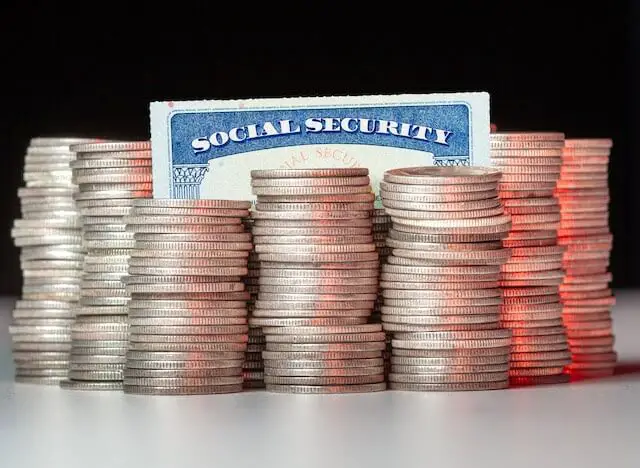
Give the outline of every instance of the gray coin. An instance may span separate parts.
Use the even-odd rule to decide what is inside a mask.
[[[268,377],[328,377],[360,377],[379,376],[384,373],[384,368],[382,365],[378,366],[360,367],[330,368],[298,368],[276,367],[271,367],[269,361],[265,362],[264,373],[265,379]]]
[[[461,348],[439,349],[397,348],[393,348],[393,353],[392,358],[397,357],[402,359],[407,358],[432,359],[481,359],[488,358],[492,359],[496,358],[509,360],[510,346],[504,346],[502,347],[478,348]]]
[[[499,372],[476,373],[458,374],[447,374],[441,373],[425,374],[411,374],[395,373],[391,372],[388,377],[390,382],[414,383],[421,384],[445,384],[460,383],[483,382],[501,382],[508,379],[509,374],[506,370]]]
[[[338,352],[371,351],[380,351],[387,348],[383,340],[378,341],[358,342],[314,343],[286,343],[266,342],[265,351],[282,352]]]
[[[18,368],[16,371],[16,377],[55,377],[62,378],[66,377],[67,373],[67,369],[64,368],[60,369],[22,369]]]
[[[206,368],[202,367],[198,368],[166,369],[154,369],[148,368],[142,369],[130,368],[124,369],[124,379],[127,380],[135,378],[210,378],[222,377],[220,378],[238,376],[242,374],[242,366],[237,367],[219,368]]]
[[[69,354],[65,352],[27,351],[14,351],[12,354],[14,362],[18,363],[34,361],[48,361],[46,360],[56,361],[60,360],[63,361],[69,359]]]
[[[243,351],[221,351],[199,352],[171,352],[143,351],[129,350],[127,353],[127,359],[133,363],[140,362],[153,363],[161,368],[172,368],[172,366],[181,366],[196,365],[195,362],[202,361],[211,367],[235,367],[244,357]]]
[[[59,383],[64,377],[56,376],[30,376],[16,375],[14,379],[16,383],[26,384],[49,385],[58,385]]]
[[[507,372],[509,369],[509,362],[505,362],[500,364],[476,364],[454,365],[407,365],[391,364],[391,372],[397,374],[473,374],[478,373]]]
[[[253,308],[252,315],[255,324],[255,318],[292,319],[301,319],[330,318],[366,318],[370,316],[373,308],[373,303],[369,307],[362,309],[341,309],[337,308],[329,309],[323,309],[319,308],[311,309],[269,309]],[[286,303],[282,305],[286,308]]]
[[[354,385],[380,383],[384,382],[385,376],[381,372],[380,374],[352,376],[316,376],[312,377],[306,376],[279,376],[265,375],[264,380],[266,384],[285,385]]]
[[[125,385],[135,385],[153,387],[175,387],[179,386],[184,387],[205,386],[224,385],[234,385],[241,384],[243,379],[241,375],[237,376],[202,377],[188,378],[190,377],[180,378],[163,378],[159,377],[155,378],[143,377],[127,377],[124,381]]]
[[[265,358],[265,366],[272,368],[297,369],[340,369],[364,367],[375,368],[383,365],[383,358],[358,359],[335,359],[329,360],[327,359],[315,360],[295,359],[277,360]],[[267,358],[270,355],[266,354]]]
[[[271,392],[280,393],[307,394],[329,394],[352,393],[364,393],[377,392],[386,390],[386,383],[382,382],[383,383],[352,385],[325,385],[321,386],[309,385],[286,385],[266,384],[266,390]]]
[[[381,356],[381,350],[361,351],[295,351],[291,352],[281,351],[265,351],[260,354],[266,360],[271,360],[275,365],[279,362],[283,365],[287,365],[296,366],[298,362],[303,362],[303,365],[313,366],[316,361],[333,361],[339,363],[344,363],[345,367],[349,363],[373,360],[376,363]]]
[[[244,353],[248,348],[247,344],[243,342],[153,342],[142,342],[133,340],[128,344],[128,349],[133,351],[162,352],[240,352]]]
[[[124,388],[122,382],[106,381],[91,381],[69,380],[62,380],[60,383],[61,388],[65,389],[74,390],[97,391],[120,391]]]
[[[67,360],[43,361],[45,360],[31,360],[29,361],[24,361],[16,362],[16,369],[20,372],[23,370],[52,369],[67,369],[69,365],[69,361]]]
[[[124,355],[120,354],[119,355],[99,354],[77,354],[77,350],[73,350],[69,357],[70,361],[75,365],[90,364],[124,364],[126,359]]]
[[[196,395],[217,394],[241,392],[243,389],[243,384],[219,385],[206,385],[184,386],[161,386],[139,385],[134,385],[124,384],[124,392],[130,394],[153,395]]]
[[[208,319],[215,320],[219,323],[226,321],[229,325],[231,320],[238,324],[240,320],[246,323],[248,314],[247,309],[234,308],[230,309],[189,309],[185,308],[177,309],[144,309],[137,308],[133,309],[129,309],[129,315],[134,325],[136,319],[151,319],[159,321],[169,319],[192,320],[193,318],[200,319]]]
[[[438,391],[448,392],[455,391],[474,391],[493,390],[506,389],[509,385],[509,380],[502,380],[504,381],[488,382],[438,383],[429,383],[425,384],[419,383],[389,382],[389,390],[412,391],[425,391],[423,392]]]
[[[122,380],[122,370],[98,371],[84,371],[70,370],[68,373],[68,378],[71,380],[96,381],[117,381]]]

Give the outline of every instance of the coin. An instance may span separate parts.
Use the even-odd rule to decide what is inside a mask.
[[[432,383],[426,384],[418,383],[390,382],[388,387],[392,390],[405,391],[418,391],[422,392],[439,391],[449,392],[454,391],[472,391],[493,390],[506,389],[509,385],[509,380],[502,380],[504,381],[478,382],[446,383]]]
[[[422,185],[451,185],[478,184],[496,182],[500,179],[500,175],[499,171],[482,168],[450,167],[439,167],[418,167],[394,169],[385,172],[384,179],[386,182],[399,184]]]
[[[351,393],[368,393],[382,391],[386,390],[386,383],[382,382],[383,383],[371,384],[339,385],[324,385],[320,386],[310,385],[286,385],[266,384],[266,390],[271,392],[278,393],[309,394],[328,394]]]
[[[125,383],[123,387],[125,393],[131,394],[152,395],[195,395],[218,394],[241,392],[243,388],[242,384],[199,385],[185,386],[181,384],[176,386],[135,385]]]

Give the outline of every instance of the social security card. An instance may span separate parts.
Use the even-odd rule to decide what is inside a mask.
[[[273,99],[180,101],[154,102],[150,105],[154,198],[160,198],[252,200],[249,171],[257,169],[345,168],[364,167],[369,168],[373,189],[377,192],[383,173],[390,168],[428,165],[449,166],[489,165],[489,94],[480,92],[441,94],[289,98]]]

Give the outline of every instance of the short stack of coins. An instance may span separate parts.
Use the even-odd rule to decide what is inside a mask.
[[[250,327],[244,366],[244,385],[245,389],[249,389],[264,388],[264,380],[262,352],[265,348],[265,338],[260,327]],[[249,255],[248,264],[248,275],[245,280],[247,291],[250,295],[248,306],[249,317],[251,317],[254,309],[255,300],[257,299],[259,288],[259,266],[258,255],[253,248]],[[250,217],[244,220],[247,231],[252,232],[253,228],[253,221]]]
[[[560,202],[561,220],[559,235],[559,243],[566,247],[563,259],[563,265],[566,275],[563,283],[560,287],[560,294],[563,305],[563,319],[567,332],[573,361],[568,368],[571,378],[584,378],[606,376],[613,374],[617,359],[614,349],[614,340],[610,311],[616,301],[608,284],[613,278],[608,271],[613,238],[609,228],[609,209],[608,164],[612,143],[611,139],[567,139],[563,150],[562,169],[556,192]]]
[[[563,279],[562,260],[564,249],[558,242],[557,236],[560,219],[559,204],[553,193],[560,174],[562,148],[564,144],[564,133],[547,132],[500,132],[490,134],[492,164],[503,173],[499,188],[499,195],[512,220],[512,229],[503,244],[512,250],[512,257],[502,268],[501,284],[503,288],[502,324],[513,331],[510,377],[512,385],[528,385],[562,383],[569,379],[563,370],[570,361],[566,331],[562,323],[559,287]]]
[[[382,314],[383,327],[392,337],[391,371],[389,375],[390,389],[414,391],[450,391],[502,389],[508,386],[510,331],[500,327],[501,290],[499,286],[500,266],[508,260],[511,252],[500,242],[508,234],[511,224],[496,194],[501,172],[492,169],[456,167],[413,167],[386,171],[381,185],[382,202],[393,223],[386,244],[393,250],[382,270],[380,285],[384,299]]]
[[[20,201],[22,218],[15,220],[11,234],[21,251],[20,258],[23,280],[22,299],[16,303],[10,328],[13,344],[13,355],[16,367],[16,381],[25,383],[56,384],[66,376],[69,358],[71,325],[79,296],[83,253],[81,238],[80,221],[73,197],[77,188],[72,181],[70,164],[77,156],[68,146],[86,141],[78,138],[33,138],[25,156],[24,179],[26,186],[17,190]]]
[[[127,311],[128,295],[122,280],[126,274],[128,257],[134,244],[133,235],[125,231],[125,217],[129,212],[135,199],[152,197],[150,143],[146,141],[122,142],[109,142],[80,144],[71,147],[77,154],[77,160],[72,163],[74,181],[78,184],[79,190],[75,197],[77,206],[82,217],[82,239],[85,253],[79,305],[71,332],[72,343],[68,379],[60,383],[63,388],[82,390],[121,390],[123,369],[128,335]]]
[[[250,324],[261,327],[266,339],[266,349],[263,353],[266,391],[293,393],[347,393],[381,391],[386,388],[382,355],[385,343],[381,325],[367,323],[373,309],[378,290],[379,261],[373,238],[373,196],[367,169],[312,169],[306,170],[266,170],[252,171],[252,189],[257,198],[253,229],[255,249],[260,261],[259,294]]]
[[[251,234],[246,231],[242,220],[249,215],[250,202],[226,200],[175,200],[154,199],[136,201],[130,215],[126,217],[127,231],[133,234],[135,243],[129,263],[129,275],[125,280],[131,299],[129,306],[129,345],[124,373],[124,393],[163,395],[189,395],[240,392],[243,388],[243,367],[248,336],[247,303],[249,296],[243,280],[247,273],[248,257],[252,247]]]

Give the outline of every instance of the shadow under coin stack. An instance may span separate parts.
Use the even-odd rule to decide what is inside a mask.
[[[500,267],[509,258],[510,252],[502,247],[501,241],[509,232],[510,220],[504,213],[496,192],[500,171],[482,168],[446,167],[415,167],[386,171],[381,184],[381,198],[393,224],[386,243],[393,250],[383,268],[380,285],[384,299],[382,317],[384,330],[392,334],[392,351],[389,384],[391,389],[413,391],[453,391],[502,389],[508,386],[510,331],[500,327],[499,307],[502,302],[499,285]]]
[[[79,306],[76,310],[76,318],[71,331],[72,344],[68,380],[60,382],[63,388],[82,390],[122,390],[122,373],[128,337],[127,310],[128,296],[122,278],[126,275],[127,261],[133,245],[133,235],[125,231],[124,216],[130,211],[133,201],[138,198],[148,198],[152,196],[150,142],[117,142],[81,144],[71,147],[77,154],[77,160],[72,163],[74,179],[80,189],[75,199],[82,218],[82,235],[85,254]]]
[[[385,346],[381,324],[367,324],[377,298],[379,263],[372,233],[373,198],[367,169],[311,169],[307,170],[266,170],[252,171],[252,189],[257,198],[256,210],[252,214],[254,221],[254,244],[260,263],[260,289],[251,323],[262,328],[266,341],[266,350],[263,354],[266,389],[275,392],[298,393],[347,393],[381,391],[385,389],[382,352]]]
[[[223,200],[172,200],[155,199],[138,201],[126,219],[128,231],[134,233],[135,247],[131,253],[129,275],[125,280],[131,299],[129,312],[130,322],[130,340],[124,375],[124,390],[127,394],[186,395],[240,392],[243,388],[243,366],[247,344],[247,301],[249,297],[242,279],[247,273],[248,256],[252,246],[250,233],[245,232],[243,221],[249,214],[250,202]]]
[[[608,376],[613,374],[617,359],[613,346],[614,340],[610,310],[616,301],[608,284],[613,278],[608,270],[613,237],[609,229],[609,211],[608,164],[612,141],[608,139],[566,139],[563,153],[562,170],[557,190],[562,216],[558,242],[566,247],[563,260],[566,276],[560,288],[564,322],[567,332],[573,360],[568,369],[572,379]]]
[[[22,219],[16,219],[11,234],[21,251],[20,259],[23,276],[22,299],[16,303],[10,328],[13,344],[13,355],[16,367],[16,381],[25,383],[56,384],[66,376],[69,356],[71,324],[79,296],[83,254],[82,250],[80,222],[73,198],[76,187],[72,181],[70,163],[76,156],[69,146],[86,140],[74,138],[33,138],[25,156],[24,179],[26,186],[18,190],[21,206]]]
[[[247,348],[245,356],[244,371],[244,388],[249,389],[264,388],[264,380],[262,352],[265,348],[265,338],[260,327],[250,327]],[[259,267],[258,255],[253,248],[249,255],[248,262],[248,275],[245,279],[246,291],[251,295],[247,306],[250,318],[253,313],[255,301],[258,295]],[[248,232],[252,232],[253,228],[253,219],[248,218],[243,221]]]
[[[568,381],[568,375],[563,373],[566,365],[570,363],[567,336],[562,321],[562,310],[558,289],[563,279],[562,262],[564,247],[558,245],[557,234],[560,220],[559,205],[554,196],[554,190],[560,174],[561,156],[565,138],[563,133],[507,132],[491,134],[491,154],[492,164],[503,173],[499,188],[499,194],[505,208],[512,218],[512,229],[503,245],[512,250],[512,257],[502,268],[502,281],[504,301],[501,318],[503,326],[510,328],[513,334],[510,376],[512,385],[529,385],[562,383]]]

